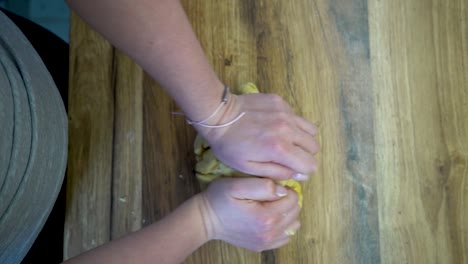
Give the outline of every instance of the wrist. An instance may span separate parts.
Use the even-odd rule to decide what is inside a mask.
[[[194,198],[197,199],[198,209],[202,220],[205,236],[206,242],[210,241],[211,240],[220,239],[217,234],[219,232],[217,232],[215,227],[218,220],[215,213],[211,206],[209,201],[205,194],[205,192],[204,192],[195,196]]]
[[[226,130],[235,123],[239,121],[245,114],[240,111],[238,100],[238,96],[234,94],[228,94],[227,101],[213,117],[209,121],[202,123],[205,125],[191,124],[210,144],[218,138],[223,135]]]
[[[186,102],[181,106],[184,111],[186,117],[190,120],[197,122],[205,119],[211,115],[215,111],[222,101],[225,86],[219,79],[209,80],[211,81],[202,82],[192,86],[190,90],[186,95]]]
[[[205,223],[203,207],[204,207],[202,199],[199,193],[187,201],[189,205],[189,214],[187,217],[190,221],[190,228],[195,231],[194,235],[196,236],[193,239],[197,241],[198,247],[206,243],[212,239],[209,232],[207,232],[206,224]]]

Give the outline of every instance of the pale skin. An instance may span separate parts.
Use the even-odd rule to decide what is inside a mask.
[[[279,247],[288,242],[288,236],[283,232],[287,229],[293,231],[299,228],[297,198],[294,192],[275,185],[273,181],[266,179],[229,179],[214,182],[207,191],[193,197],[161,221],[128,236],[80,256],[73,262],[152,263],[159,258],[158,263],[178,263],[207,241],[217,239],[256,251]],[[68,0],[70,5],[83,19],[141,66],[166,90],[182,109],[189,119],[197,121],[206,118],[218,107],[224,90],[224,85],[213,70],[204,54],[179,1],[175,0]],[[304,180],[318,168],[314,156],[320,148],[314,137],[318,131],[314,124],[294,114],[291,108],[281,97],[271,94],[249,94],[237,96],[232,95],[226,106],[209,123],[220,124],[230,121],[242,112],[247,112],[239,121],[227,127],[212,129],[194,126],[207,140],[220,160],[234,169],[250,174],[277,180],[292,178]],[[232,229],[239,221],[244,224]]]
[[[215,181],[206,191],[194,196],[162,220],[136,232],[87,252],[66,262],[67,264],[84,263],[180,263],[199,247],[212,239],[222,240],[237,246],[243,247],[257,252],[281,246],[288,242],[289,237],[285,232],[286,230],[295,232],[301,226],[297,218],[300,211],[297,194],[293,191],[276,184],[271,180],[259,178],[244,178],[230,179],[226,178]]]

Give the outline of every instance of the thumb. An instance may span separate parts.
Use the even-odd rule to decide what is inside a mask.
[[[304,181],[309,178],[307,174],[295,172],[295,171],[287,167],[277,163],[271,162],[255,162],[251,161],[249,164],[248,173],[254,175],[261,177],[267,177],[271,179],[279,181],[282,180],[286,180],[291,178],[300,181]]]
[[[232,184],[229,193],[230,196],[236,199],[244,200],[245,199],[249,200],[262,201],[274,201],[279,199],[287,195],[287,189],[282,186],[277,184],[272,180],[264,178],[255,178],[240,178],[232,179]]]

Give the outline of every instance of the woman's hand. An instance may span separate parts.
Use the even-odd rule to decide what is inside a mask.
[[[273,94],[246,94],[244,95],[231,95],[230,99],[223,112],[216,121],[216,124],[222,124],[230,121],[237,117],[240,113],[245,112],[244,116],[238,121],[231,125],[223,128],[205,128],[197,126],[197,129],[209,143],[218,159],[227,165],[239,171],[249,174],[279,180],[293,178],[297,180],[307,180],[307,174],[317,171],[317,163],[313,156],[319,151],[319,145],[314,137],[317,133],[317,127],[312,123],[294,114],[291,108],[280,96]]]
[[[294,234],[300,226],[298,219],[300,208],[298,204],[298,197],[295,192],[282,186],[278,185],[269,179],[257,178],[223,178],[213,182],[205,192],[201,193],[201,211],[208,239],[217,239],[258,252],[279,247],[287,243],[290,235]]]

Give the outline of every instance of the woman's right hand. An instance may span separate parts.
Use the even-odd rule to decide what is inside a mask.
[[[317,170],[318,163],[314,157],[320,149],[316,136],[318,131],[317,125],[295,114],[290,105],[279,96],[274,94],[247,94],[237,95],[231,94],[226,106],[222,108],[223,112],[217,115],[217,119],[209,120],[215,124],[225,124],[244,113],[243,117],[236,122],[228,126],[219,128],[208,128],[200,126],[194,126],[208,142],[215,155],[221,162],[238,171],[251,175],[270,178],[276,180],[284,180],[292,178],[299,181],[307,180],[309,174]]]
[[[300,209],[296,192],[277,184],[272,180],[264,178],[223,178],[212,182],[207,190],[201,193],[202,202],[201,211],[207,233],[208,239],[216,239],[257,252],[280,247],[289,241],[289,237],[299,229],[300,225],[298,218]]]

